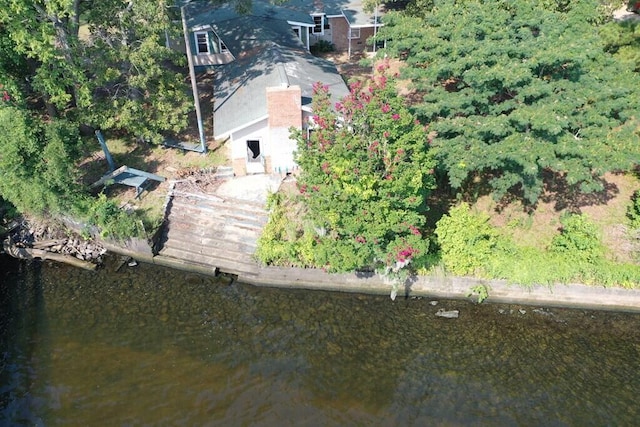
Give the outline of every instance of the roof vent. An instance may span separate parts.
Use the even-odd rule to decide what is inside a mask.
[[[280,80],[280,86],[283,87],[288,88],[290,85],[288,77],[284,66],[281,62],[277,64],[277,69]]]

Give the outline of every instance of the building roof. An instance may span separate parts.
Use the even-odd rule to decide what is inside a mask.
[[[214,136],[219,137],[258,121],[267,117],[266,87],[272,87],[297,85],[301,87],[303,105],[310,104],[314,83],[319,82],[328,86],[332,96],[332,101],[336,102],[348,94],[348,88],[332,62],[312,56],[306,49],[293,31],[287,17],[295,16],[279,10],[277,6],[262,7],[259,1],[254,0],[254,9],[249,13],[239,14],[229,6],[204,11],[202,5],[188,22],[189,28],[199,28],[209,25],[223,41],[236,59],[228,64],[215,66],[214,93]],[[190,6],[191,14],[197,11]]]
[[[361,0],[290,0],[282,4],[284,7],[309,14],[320,14],[324,13],[328,16],[344,16],[352,27],[367,27],[374,26],[376,15],[374,12],[365,12],[364,7],[364,2]]]
[[[257,16],[267,16],[264,14],[278,14],[280,18],[287,19],[294,22],[307,23],[314,24],[310,17],[311,14],[325,14],[329,16],[345,16],[352,27],[360,27],[373,26],[375,23],[375,12],[365,12],[363,0],[289,0],[279,4],[278,6],[272,4],[267,0],[251,0],[251,13]],[[176,7],[185,6],[189,8],[207,8],[208,6],[201,1],[181,0],[175,0]],[[246,6],[246,2],[236,1],[216,8],[224,8],[228,12],[240,13],[247,12],[246,10],[238,10],[238,6],[241,7]]]

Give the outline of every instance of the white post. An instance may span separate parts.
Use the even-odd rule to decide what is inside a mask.
[[[376,36],[377,34],[378,18],[378,4],[376,3],[374,14],[374,41],[373,52],[375,55],[377,42]]]

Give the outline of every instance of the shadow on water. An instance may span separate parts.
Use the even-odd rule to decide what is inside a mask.
[[[638,315],[445,301],[399,297],[393,303],[388,297],[262,288],[145,265],[116,271],[117,262],[110,259],[103,271],[89,272],[51,264],[35,264],[4,275],[2,291],[2,410],[0,424],[87,425],[109,424],[190,425],[469,425],[631,425],[640,415],[636,401],[640,386],[640,319]],[[434,314],[440,308],[461,310],[459,319],[441,319]]]

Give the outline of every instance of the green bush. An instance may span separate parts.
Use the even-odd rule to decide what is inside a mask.
[[[469,205],[464,203],[451,209],[448,215],[443,216],[437,223],[435,232],[441,249],[442,260],[446,269],[454,274],[465,275],[475,273],[487,264],[499,244],[499,239],[497,231],[489,222],[489,215],[471,212]]]
[[[279,193],[269,194],[267,206],[270,211],[270,217],[259,239],[255,255],[260,262],[266,265],[291,266],[306,266],[313,265],[313,248],[314,241],[310,233],[304,233],[300,230],[299,223],[289,220],[286,197]]]
[[[640,190],[636,190],[631,198],[631,203],[627,209],[627,217],[629,220],[629,224],[632,229],[640,229]]]
[[[562,226],[560,234],[555,236],[552,241],[550,249],[551,252],[560,253],[567,257],[571,261],[579,263],[584,262],[594,262],[604,257],[604,247],[601,242],[599,234],[598,228],[583,215],[571,214],[562,216],[561,221]]]
[[[324,53],[333,52],[335,49],[334,45],[330,42],[325,40],[319,40],[317,43],[312,46],[311,47],[312,52],[315,53]]]
[[[118,207],[115,201],[108,199],[102,192],[97,199],[86,199],[83,204],[83,207],[78,206],[78,210],[86,212],[84,216],[89,224],[99,228],[101,237],[109,237],[117,239],[124,239],[132,237],[145,237],[145,231],[143,223],[138,214],[134,214],[128,213]]]

